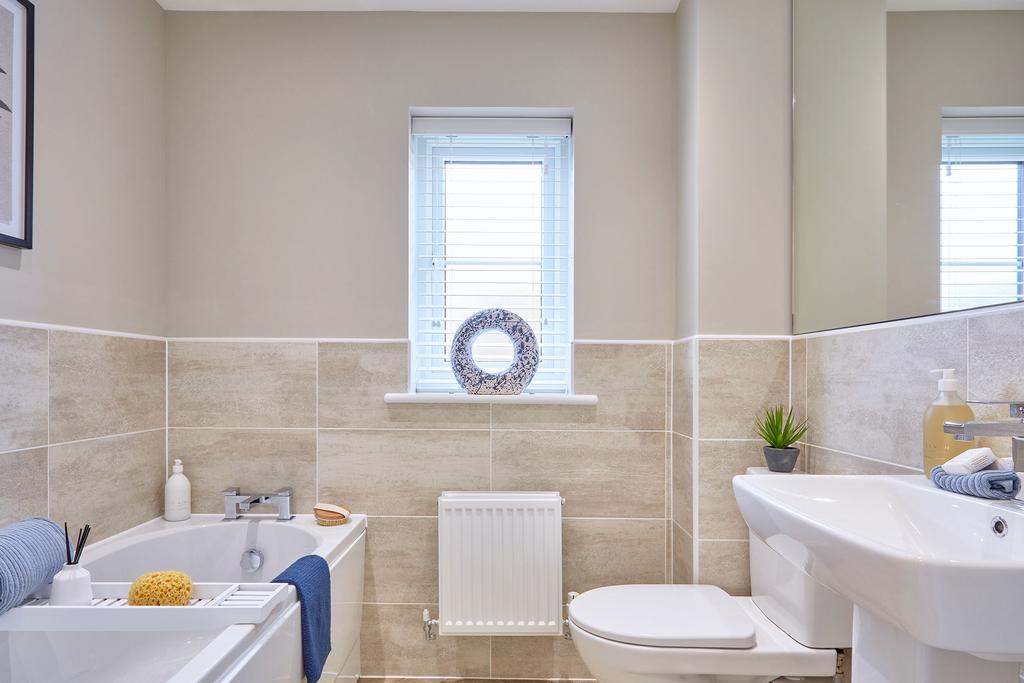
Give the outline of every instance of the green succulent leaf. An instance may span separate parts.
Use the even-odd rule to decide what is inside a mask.
[[[792,408],[787,411],[784,405],[778,405],[771,408],[766,409],[763,416],[755,418],[755,422],[758,432],[768,445],[774,448],[787,448],[802,439],[807,431],[806,419],[798,423],[794,420]]]

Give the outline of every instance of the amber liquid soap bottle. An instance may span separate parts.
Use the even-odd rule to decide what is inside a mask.
[[[966,422],[975,420],[974,412],[959,394],[959,381],[956,377],[955,369],[931,370],[934,373],[942,373],[938,385],[939,394],[925,412],[923,424],[924,445],[923,468],[925,476],[930,476],[931,470],[966,450],[977,447],[977,440],[958,441],[950,434],[944,432],[944,422]]]

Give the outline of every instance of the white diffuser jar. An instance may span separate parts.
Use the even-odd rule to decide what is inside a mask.
[[[67,564],[54,576],[51,586],[49,604],[57,606],[76,606],[89,605],[93,599],[93,595],[90,572],[78,564]]]

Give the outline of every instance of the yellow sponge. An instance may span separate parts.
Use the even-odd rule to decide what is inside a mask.
[[[147,572],[136,579],[130,588],[128,598],[128,604],[134,606],[184,606],[190,603],[193,588],[191,579],[187,574],[176,571]]]

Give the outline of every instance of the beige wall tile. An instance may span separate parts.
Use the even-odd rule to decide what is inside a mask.
[[[548,679],[591,678],[592,675],[580,658],[572,641],[557,637],[491,637],[491,658],[492,676],[499,677]]]
[[[599,403],[593,407],[493,405],[493,423],[496,428],[597,429],[664,430],[666,426],[667,355],[664,344],[575,344],[574,349],[574,391],[579,394],[597,394]]]
[[[437,515],[437,495],[444,490],[490,490],[489,433],[485,431],[398,430],[321,430],[319,440],[319,499],[326,502],[346,502],[354,511],[374,515]]]
[[[59,523],[67,521],[72,528],[89,523],[94,527],[89,540],[99,540],[161,515],[163,511],[163,489],[165,478],[165,431],[160,430],[97,439],[49,447],[49,484],[50,517]]]
[[[398,605],[368,604],[364,606],[361,634],[361,673],[365,676],[427,676],[488,677],[490,672],[489,654],[490,646],[488,637],[444,637],[434,641],[425,641],[422,632],[422,610],[428,607],[433,615],[437,615],[437,606],[430,604]]]
[[[47,330],[5,326],[0,326],[0,358],[4,359],[0,367],[0,451],[12,450],[47,444],[48,424],[48,367]]]
[[[758,441],[702,441],[700,442],[699,503],[699,539],[747,539],[747,527],[738,509],[732,487],[732,477],[745,473],[747,468],[765,465],[762,450],[763,443]]]
[[[789,340],[712,340],[699,340],[699,438],[757,438],[754,418],[768,407],[789,403]]]
[[[749,556],[749,541],[710,541],[700,540],[699,545],[699,570],[698,583],[703,584],[717,585],[732,595],[750,595]]]
[[[50,331],[50,443],[58,443],[96,437],[165,427],[165,343],[161,341],[59,331]]]
[[[819,475],[877,475],[888,474],[903,475],[921,472],[920,468],[914,469],[820,448],[810,446],[807,453],[812,473]]]
[[[672,434],[672,456],[673,460],[672,473],[673,480],[672,519],[685,530],[692,530],[693,524],[693,483],[692,460],[692,439],[676,434]]]
[[[436,518],[410,518],[370,517],[368,526],[364,596],[365,602],[422,603],[433,603],[438,601],[438,531]]]
[[[417,405],[385,404],[383,398],[385,393],[408,391],[408,344],[404,342],[375,344],[345,343],[323,343],[318,344],[318,370],[319,376],[318,397],[319,427],[357,427],[386,428],[417,427],[462,429],[489,428],[490,408],[486,405]]]
[[[492,475],[494,490],[557,490],[565,499],[563,516],[592,517],[639,517],[660,518],[665,516],[665,433],[643,432],[571,431],[495,431],[492,436]]]
[[[963,317],[901,326],[809,338],[807,342],[808,366],[808,407],[810,430],[807,441],[815,445],[920,468],[922,460],[922,416],[936,394],[936,378],[928,372],[936,368],[956,368],[963,377],[967,364],[967,320]]]
[[[47,515],[47,448],[39,448],[0,454],[0,472],[3,472],[3,493],[0,497],[0,527],[30,517]]]
[[[194,512],[222,513],[224,509],[222,490],[236,485],[244,493],[271,493],[283,487],[292,487],[291,510],[293,514],[309,514],[315,502],[316,458],[316,430],[188,429],[170,429],[168,444],[168,460],[181,459],[192,486],[192,508]],[[271,513],[276,509],[269,506],[258,506],[252,512]]]
[[[695,344],[692,340],[673,344],[672,383],[672,412],[671,427],[672,431],[686,436],[693,436],[693,357]]]
[[[798,338],[791,340],[791,358],[790,395],[795,419],[800,420],[806,419],[807,412],[806,399],[807,381],[806,374],[806,366],[807,360],[806,353],[807,343],[806,339]]]
[[[693,540],[689,533],[678,525],[672,524],[673,542],[672,554],[673,558],[673,566],[672,579],[674,584],[688,584],[693,582]]]
[[[972,317],[968,320],[969,333],[970,373],[969,398],[976,400],[1009,400],[1024,399],[1024,320],[1024,309],[1016,308],[1011,311]],[[994,419],[1005,419],[1005,408],[997,411]]]
[[[169,427],[315,427],[316,359],[316,344],[311,342],[169,342],[168,351]]]
[[[573,591],[581,592],[602,586],[635,583],[662,583],[666,581],[664,562],[665,548],[665,520],[607,519],[564,519],[563,524],[563,592]]]

